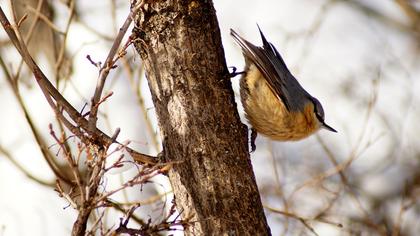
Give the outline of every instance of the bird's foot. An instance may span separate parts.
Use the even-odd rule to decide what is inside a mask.
[[[230,77],[232,78],[237,76],[238,75],[246,73],[244,72],[246,71],[237,72],[237,68],[234,66],[230,66],[232,67],[228,67],[232,69],[232,72],[230,73],[229,74]]]
[[[252,128],[251,127],[250,143],[251,147],[251,151],[250,153],[254,152],[256,150],[256,146],[255,142],[257,137],[257,133],[256,129]]]

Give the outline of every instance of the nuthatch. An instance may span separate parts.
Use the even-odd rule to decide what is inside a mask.
[[[324,111],[319,101],[307,92],[290,72],[281,56],[274,46],[267,41],[260,28],[258,27],[263,43],[263,47],[256,46],[244,39],[231,29],[231,34],[242,49],[246,63],[245,70],[240,82],[240,90],[241,100],[248,120],[253,128],[252,140],[251,144],[254,151],[255,145],[256,131],[274,140],[285,141],[302,139],[312,134],[321,128],[334,132],[338,132],[324,122]]]

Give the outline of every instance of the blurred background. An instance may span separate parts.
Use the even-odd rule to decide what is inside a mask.
[[[230,27],[257,46],[261,44],[256,22],[282,55],[289,68],[307,91],[322,102],[326,116],[326,122],[339,131],[335,134],[324,130],[302,141],[281,143],[271,141],[260,135],[257,139],[257,151],[252,154],[252,160],[262,199],[273,235],[417,235],[420,230],[420,121],[420,2],[415,0],[234,0],[228,1],[214,0],[219,22],[228,66],[243,67],[244,63],[241,52],[229,35]],[[58,126],[56,119],[41,92],[2,29],[0,34],[0,235],[69,235],[77,213],[54,190],[55,176],[45,161],[35,137],[40,137],[60,164],[59,153],[49,132],[48,125]],[[125,0],[96,1],[62,1],[12,0],[18,20],[27,14],[21,28],[31,33],[22,35],[30,39],[29,45],[31,53],[53,83],[79,111],[91,100],[98,76],[98,69],[85,57],[90,56],[93,62],[104,62],[116,34],[129,12],[129,2]],[[130,147],[155,156],[160,150],[159,135],[154,111],[140,59],[131,46],[127,54],[110,74],[104,91],[114,93],[101,107],[99,125],[103,131],[111,135],[117,128],[121,128],[120,140],[131,140]],[[172,198],[170,185],[165,177],[153,178],[153,184],[128,189],[115,195],[115,199],[128,204],[135,202],[143,204],[138,217],[155,220],[162,216]],[[135,174],[136,168],[108,175],[106,179],[107,188],[115,188]],[[237,98],[238,108],[245,124],[238,88],[239,78],[233,78],[232,82]],[[113,212],[106,216],[109,228],[118,224],[121,213]],[[11,20],[10,1],[0,0],[1,6]],[[32,26],[38,8],[45,19]]]

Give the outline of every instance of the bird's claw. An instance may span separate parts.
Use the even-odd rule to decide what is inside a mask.
[[[246,73],[244,72],[246,71],[237,72],[237,68],[235,66],[232,66],[228,68],[232,68],[232,72],[230,73],[229,74],[230,77],[232,78],[237,76],[238,75]]]
[[[255,142],[257,137],[257,133],[256,129],[252,128],[251,127],[250,143],[251,147],[251,151],[250,153],[254,152],[256,150],[256,146]]]

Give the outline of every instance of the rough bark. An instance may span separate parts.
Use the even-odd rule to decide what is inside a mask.
[[[163,141],[164,161],[176,163],[170,171],[169,176],[176,198],[177,207],[183,217],[195,223],[185,229],[186,235],[270,235],[270,230],[267,224],[252,168],[248,151],[247,127],[240,122],[224,56],[216,15],[211,1],[199,0],[201,1],[157,1],[146,5],[136,17],[136,25],[133,31],[136,39],[136,47],[144,62],[148,81],[156,111]]]

